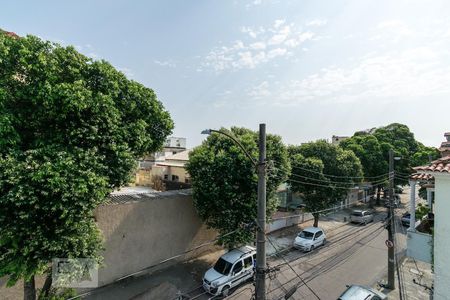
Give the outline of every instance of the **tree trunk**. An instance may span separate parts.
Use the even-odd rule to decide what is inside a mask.
[[[318,227],[319,215],[320,214],[313,214],[314,219],[314,223],[313,225],[314,227]]]
[[[34,276],[33,275],[29,280],[25,281],[24,282],[24,300],[36,300],[35,280]]]
[[[380,205],[381,191],[381,187],[378,187],[377,190],[377,194],[376,205],[378,206]]]
[[[41,295],[45,297],[47,297],[49,294],[52,283],[52,274],[50,269],[50,273],[48,273],[40,294]]]

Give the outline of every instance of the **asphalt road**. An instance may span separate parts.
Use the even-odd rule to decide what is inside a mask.
[[[332,234],[328,234],[327,244],[309,253],[303,253],[298,250],[291,249],[283,253],[278,257],[269,261],[269,267],[274,268],[266,282],[267,292],[267,299],[283,299],[286,292],[296,287],[296,291],[290,299],[337,299],[346,288],[346,284],[359,284],[373,286],[379,280],[386,276],[387,270],[387,248],[385,244],[387,237],[387,232],[384,228],[383,222],[387,215],[383,212],[375,216],[375,222],[365,225],[347,224],[335,230]],[[239,287],[226,299],[251,299],[254,292],[253,282]],[[190,299],[212,299],[199,288],[189,293]],[[399,245],[398,252],[402,251],[405,246],[405,234],[400,231],[397,235]],[[401,211],[396,212],[400,215]]]

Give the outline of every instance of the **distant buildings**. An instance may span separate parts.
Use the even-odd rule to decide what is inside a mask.
[[[333,135],[331,141],[332,144],[335,145],[339,145],[339,143],[351,137],[345,136],[339,136]]]
[[[158,189],[177,189],[190,187],[190,176],[185,172],[184,165],[188,160],[188,156],[189,152],[186,148],[186,138],[178,137],[169,137],[166,141],[162,150],[145,156],[138,161],[139,166],[137,172],[136,171],[135,185],[140,186],[149,186]]]
[[[450,155],[450,132],[448,132],[444,134],[446,141],[445,141],[441,143],[441,147],[439,148],[442,157]]]

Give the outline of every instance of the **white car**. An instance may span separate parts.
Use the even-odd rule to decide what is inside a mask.
[[[301,250],[306,251],[310,251],[316,248],[325,244],[326,240],[326,236],[323,230],[323,229],[316,227],[307,227],[301,231],[295,239],[294,243],[294,247]]]
[[[352,285],[350,286],[346,286],[349,288],[337,299],[340,300],[382,300],[387,299],[387,296],[384,294],[369,287],[357,285]]]
[[[203,280],[203,287],[205,291],[215,296],[219,295],[228,296],[231,289],[252,278],[255,272],[256,258],[256,248],[247,246],[232,250],[231,250],[231,251],[221,256],[212,268],[209,269],[205,274]]]

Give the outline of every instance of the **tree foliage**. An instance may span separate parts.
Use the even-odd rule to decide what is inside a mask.
[[[218,242],[231,248],[237,245],[249,242],[253,237],[254,231],[246,229],[246,224],[254,222],[257,216],[257,175],[256,168],[240,147],[231,139],[221,134],[213,133],[199,146],[190,153],[189,161],[186,167],[191,177],[192,181],[194,204],[202,220],[211,228],[217,229],[222,236],[237,229],[235,233],[222,237]],[[269,164],[267,183],[267,216],[271,216],[277,205],[275,193],[278,186],[286,180],[290,169],[286,148],[279,136],[267,134],[267,160]],[[222,128],[221,131],[233,135],[253,158],[258,162],[258,134],[248,129],[233,127],[229,130]]]
[[[160,148],[174,126],[169,114],[157,99],[153,91],[136,82],[130,80],[105,61],[95,61],[80,54],[72,47],[64,47],[29,36],[22,38],[13,37],[0,33],[0,276],[10,275],[9,285],[21,278],[28,280],[36,274],[44,272],[52,258],[99,257],[98,252],[101,247],[101,236],[93,218],[93,211],[105,198],[112,189],[128,182],[137,157]]]
[[[348,192],[348,189],[354,186],[358,182],[363,175],[361,163],[356,155],[352,152],[333,145],[323,140],[315,142],[306,143],[299,146],[290,146],[288,149],[292,167],[292,173],[290,177],[290,182],[292,190],[302,194],[306,205],[306,210],[310,212],[314,212],[326,209],[344,199]],[[319,213],[314,213],[315,222],[313,226],[317,226]]]

